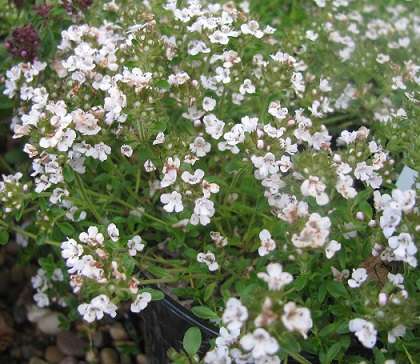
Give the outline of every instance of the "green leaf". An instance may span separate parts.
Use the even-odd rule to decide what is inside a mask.
[[[330,281],[328,284],[327,289],[330,294],[336,298],[345,297],[349,296],[348,295],[348,293],[345,287],[341,282],[335,281]]]
[[[3,245],[7,244],[7,243],[9,240],[9,233],[6,231],[0,231],[0,244]]]
[[[328,283],[325,282],[321,283],[318,289],[318,299],[319,303],[322,303],[324,301],[327,291],[327,284]]]
[[[302,290],[305,286],[307,282],[307,275],[300,275],[295,279],[294,284],[295,289],[298,291]]]
[[[330,363],[336,356],[340,351],[341,349],[341,344],[340,342],[336,342],[331,346],[326,355],[326,362]]]
[[[158,88],[163,88],[161,89],[169,90],[171,87],[168,81],[166,80],[159,80],[156,84],[155,86]]]
[[[148,266],[148,271],[151,273],[156,276],[170,276],[171,274],[166,270],[160,267],[156,266],[150,266],[149,268]]]
[[[338,334],[342,334],[350,332],[349,331],[349,322],[346,321],[339,325],[336,331]]]
[[[197,316],[204,319],[219,319],[219,317],[216,312],[213,311],[207,307],[203,306],[196,306],[192,308],[192,312]]]
[[[286,350],[289,353],[299,353],[301,350],[301,348],[298,341],[293,337],[289,336],[286,341],[280,341],[280,345],[282,349]]]
[[[183,346],[185,350],[190,357],[193,357],[198,351],[201,345],[202,338],[201,331],[196,327],[190,327],[186,332],[183,339]]]
[[[362,212],[365,216],[366,219],[370,221],[371,220],[373,215],[373,211],[371,205],[367,202],[362,200],[358,206],[358,210]]]
[[[216,284],[216,282],[213,282],[206,287],[204,295],[204,301],[206,301],[207,302],[213,295]]]
[[[75,233],[75,229],[74,228],[70,223],[65,222],[63,223],[57,223],[57,225],[62,232],[62,233],[68,237],[74,234]]]
[[[248,164],[244,162],[238,161],[231,161],[233,162],[229,162],[225,167],[225,172],[232,172],[232,171],[241,169],[247,166]]]
[[[63,168],[63,176],[66,182],[72,182],[74,180],[75,176],[74,177],[74,172],[71,166],[67,165]]]
[[[339,323],[338,322],[334,322],[324,327],[319,333],[319,335],[320,337],[329,336],[334,333],[335,333],[337,328],[339,325]]]
[[[152,298],[152,300],[160,300],[164,298],[165,296],[165,295],[162,291],[154,289],[149,287],[145,287],[138,292],[140,293],[147,292],[151,294]]]
[[[126,254],[126,255],[123,256],[122,261],[122,265],[124,269],[126,276],[131,276],[132,273],[134,269],[135,265],[134,259],[130,256]]]

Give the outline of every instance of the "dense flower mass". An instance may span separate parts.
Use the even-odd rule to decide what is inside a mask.
[[[71,25],[62,30],[55,54],[38,59],[36,31],[30,25],[16,32],[5,48],[25,61],[13,63],[5,73],[3,96],[14,103],[11,133],[20,142],[27,162],[0,180],[0,241],[8,240],[8,231],[15,231],[23,246],[41,250],[50,245],[53,253],[39,260],[41,267],[32,281],[38,306],[75,304],[72,296],[84,300],[76,308],[82,318],[90,324],[107,314],[114,317],[121,301],[130,300],[130,311],[139,313],[164,295],[148,284],[169,282],[174,294],[192,303],[195,314],[214,320],[220,327],[219,335],[204,358],[204,363],[279,363],[290,355],[297,359],[302,348],[328,362],[347,360],[347,348],[357,342],[375,351],[375,358],[407,360],[405,346],[415,348],[418,282],[419,211],[417,205],[418,186],[411,182],[406,189],[395,183],[404,164],[419,170],[417,141],[407,135],[410,128],[417,134],[419,67],[416,62],[418,19],[410,4],[353,0],[293,2],[294,27],[288,26],[287,5],[277,4],[282,17],[267,26],[268,18],[253,15],[250,9],[265,8],[246,2],[211,3],[204,0],[156,1],[93,3],[87,0],[63,4],[72,15]],[[37,14],[47,21],[50,14],[48,7],[38,6]],[[95,16],[95,23],[89,23],[78,9]],[[173,354],[181,362],[188,351]],[[356,356],[353,363],[366,359]]]

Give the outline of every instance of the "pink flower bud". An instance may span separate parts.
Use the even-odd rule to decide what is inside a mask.
[[[360,211],[358,212],[357,212],[356,216],[358,220],[363,221],[364,219],[364,213]]]
[[[264,147],[264,141],[262,140],[258,140],[257,143],[257,148],[259,149],[263,149]]]
[[[374,220],[370,220],[368,224],[368,226],[374,228],[372,227],[376,227],[376,221]]]

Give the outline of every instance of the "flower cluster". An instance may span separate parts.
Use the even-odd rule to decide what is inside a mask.
[[[35,247],[50,244],[62,276],[45,260],[33,281],[37,305],[70,304],[69,295],[81,298],[76,311],[90,324],[107,314],[114,318],[121,302],[131,300],[130,311],[138,313],[164,295],[148,285],[165,282],[174,296],[188,299],[199,316],[216,318],[220,326],[219,335],[203,360],[207,363],[278,363],[289,355],[298,359],[303,348],[326,361],[343,360],[358,342],[371,350],[380,341],[384,359],[394,357],[404,361],[406,353],[399,341],[404,339],[414,348],[416,307],[414,302],[418,287],[417,261],[419,232],[417,190],[412,186],[404,190],[394,185],[404,163],[407,144],[401,148],[387,137],[390,125],[415,117],[419,102],[415,90],[419,82],[412,43],[418,20],[407,6],[385,6],[391,20],[379,19],[379,6],[358,1],[316,1],[303,8],[308,18],[291,31],[280,22],[277,30],[250,14],[250,3],[211,4],[201,0],[140,2],[134,10],[129,3],[103,3],[95,26],[76,16],[72,25],[63,30],[54,56],[13,64],[6,73],[4,95],[15,103],[11,128],[14,138],[21,142],[29,166],[0,181],[2,211],[1,232],[8,230],[27,235]],[[69,283],[67,295],[59,290],[53,302],[49,293],[57,282]],[[14,218],[25,222],[25,229],[9,222]],[[90,1],[78,1],[79,8],[88,9]]]

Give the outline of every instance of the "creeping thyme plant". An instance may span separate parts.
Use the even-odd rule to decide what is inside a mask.
[[[1,210],[0,235],[4,244],[13,233],[28,255],[39,257],[40,270],[32,280],[37,306],[61,305],[91,324],[105,315],[115,316],[121,302],[129,300],[131,312],[139,312],[164,295],[149,285],[168,284],[170,294],[192,302],[192,312],[220,326],[220,333],[203,359],[192,356],[191,361],[209,363],[278,363],[290,356],[305,364],[304,352],[316,355],[321,363],[338,362],[419,363],[419,314],[416,302],[420,285],[417,257],[420,226],[415,181],[404,189],[395,184],[404,164],[419,171],[419,53],[419,17],[412,2],[396,1],[321,0],[276,4],[280,15],[267,14],[270,25],[246,2],[213,3],[202,1],[116,1],[95,4],[95,16],[71,16],[72,24],[64,29],[53,53],[28,59],[28,50],[5,71],[4,94],[15,103],[11,127],[13,138],[20,140],[27,159],[11,167],[0,183]],[[188,354],[171,352],[180,362]],[[296,22],[286,21],[293,12]]]

